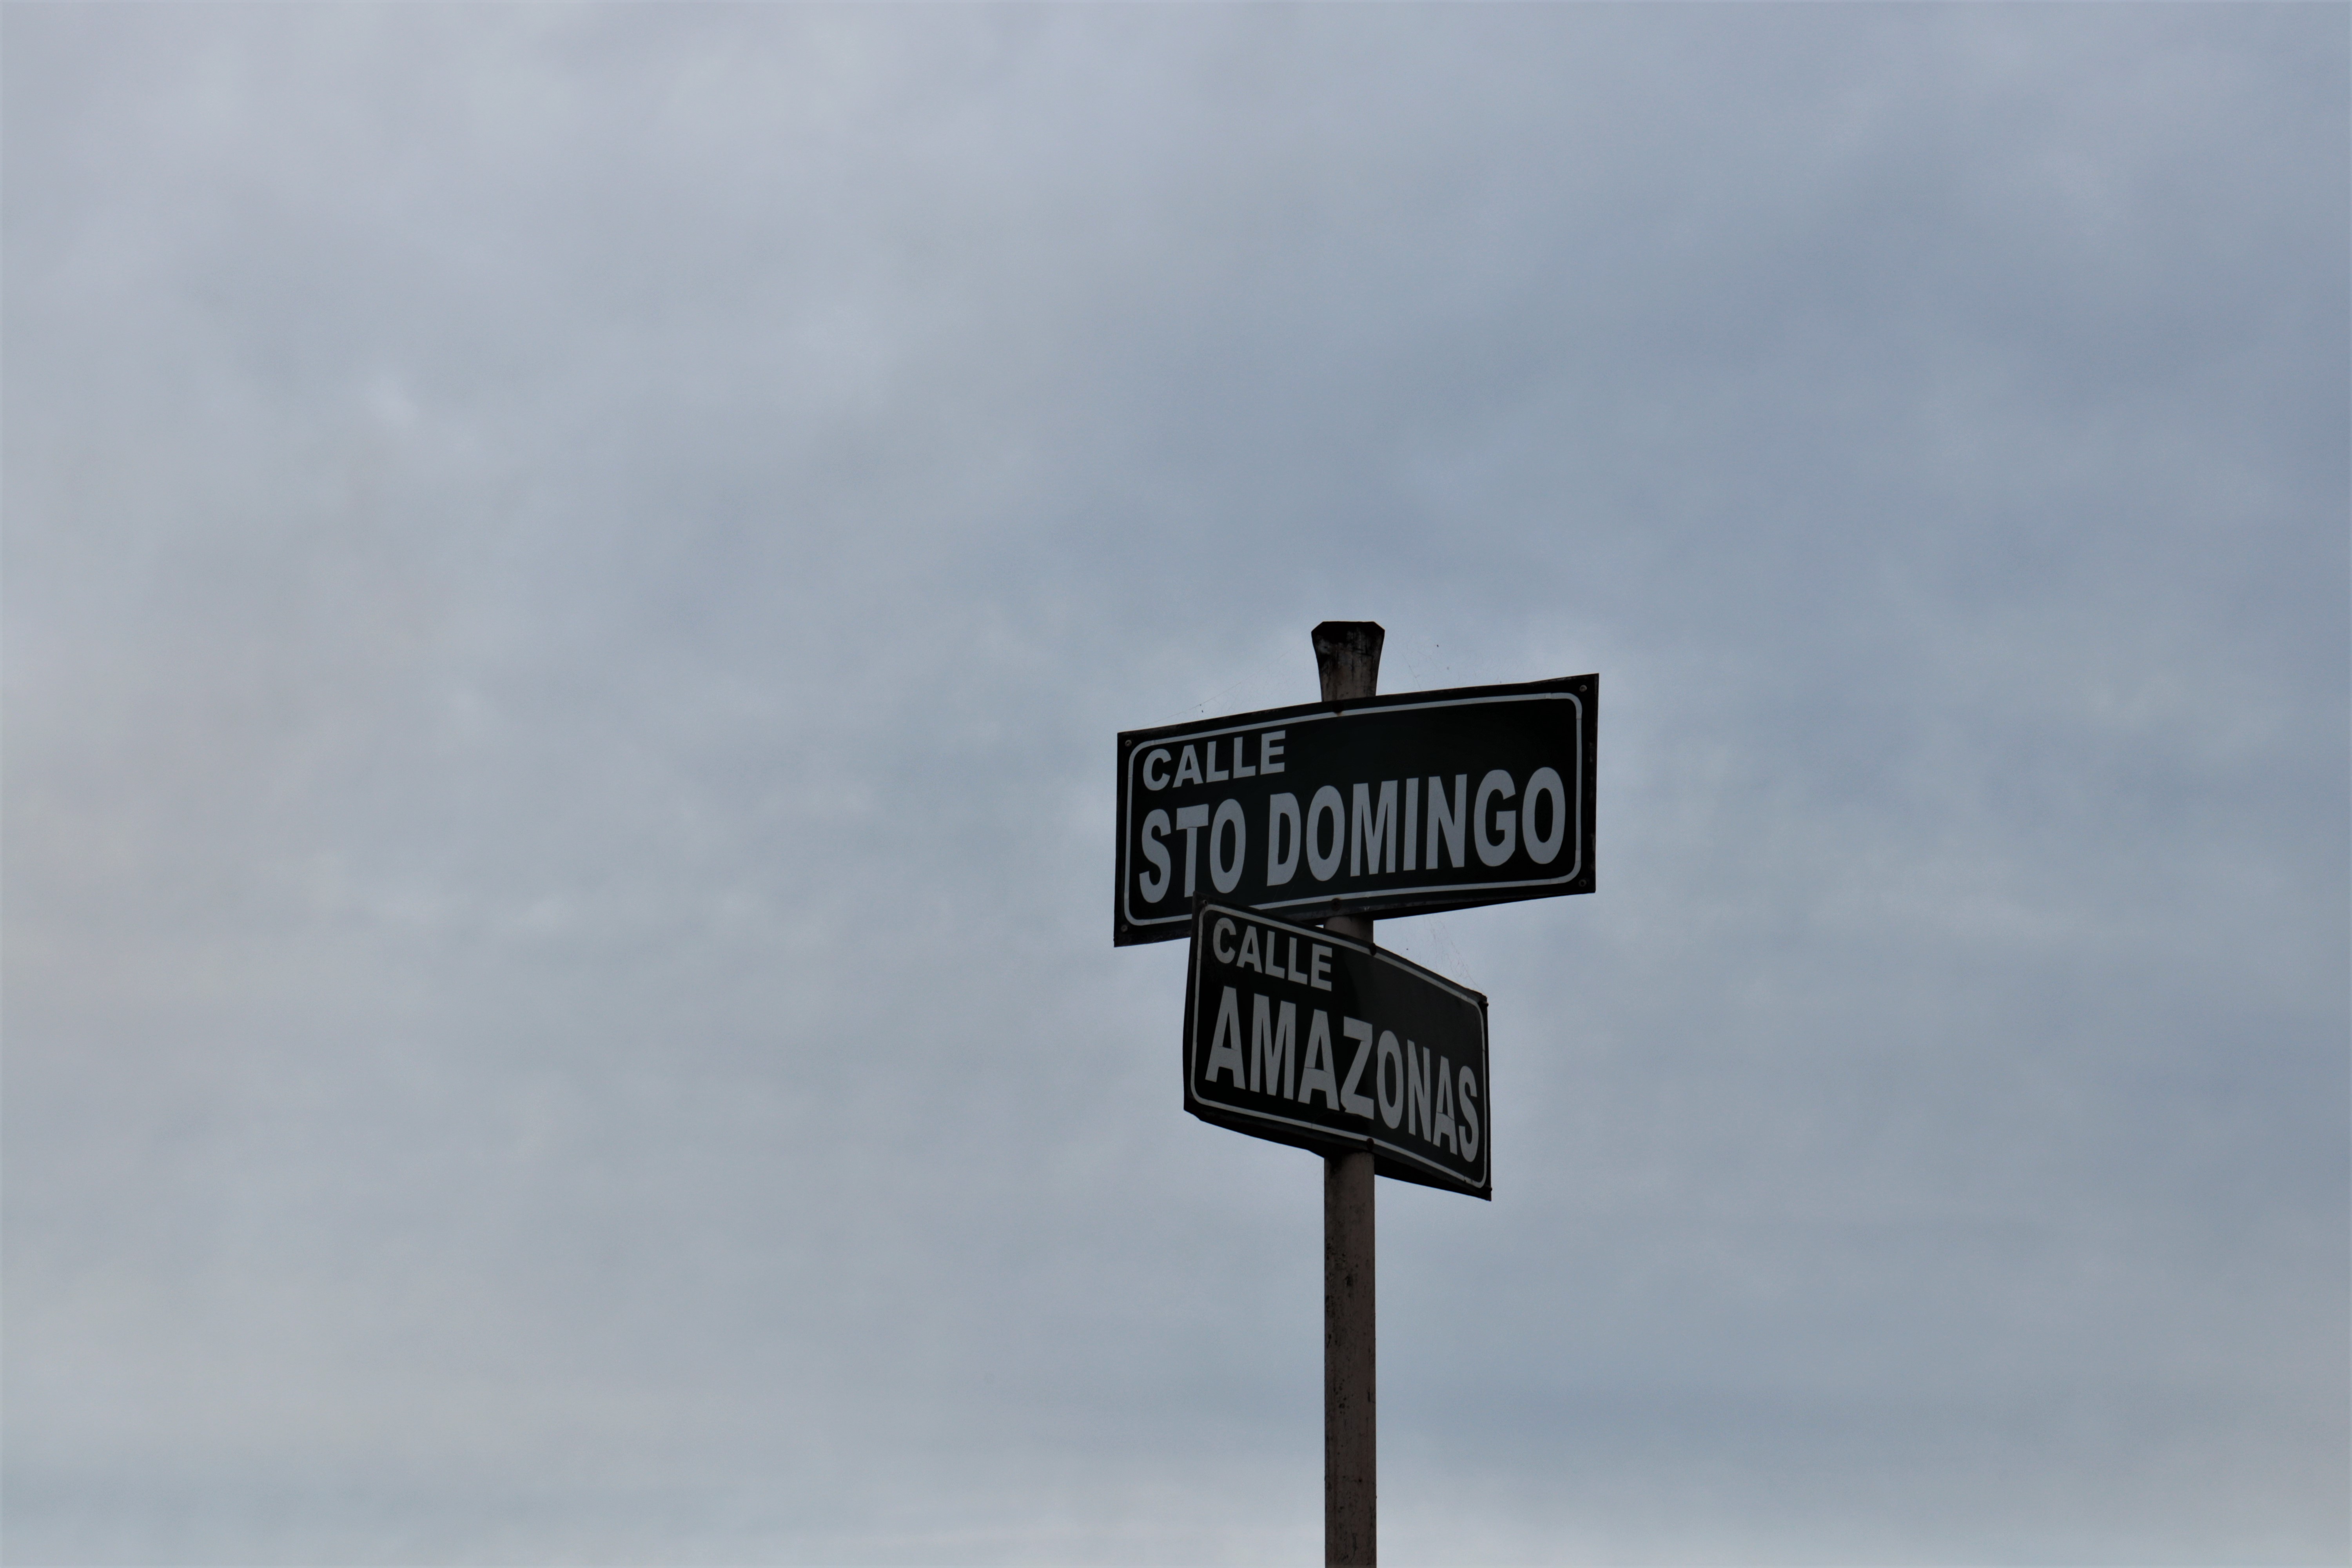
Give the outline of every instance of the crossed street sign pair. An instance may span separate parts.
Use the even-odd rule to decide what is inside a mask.
[[[1293,707],[1120,734],[1114,940],[1118,946],[1191,936],[1184,1030],[1185,1109],[1220,1126],[1327,1152],[1370,1150],[1380,1173],[1485,1197],[1491,1195],[1486,997],[1370,943],[1305,923],[1335,916],[1425,912],[1591,890],[1596,675],[1532,683],[1402,694]]]

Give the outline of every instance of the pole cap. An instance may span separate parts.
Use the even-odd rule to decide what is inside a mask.
[[[1386,632],[1379,623],[1368,621],[1327,621],[1315,627],[1311,635],[1316,654],[1323,700],[1328,703],[1376,695],[1379,666]]]

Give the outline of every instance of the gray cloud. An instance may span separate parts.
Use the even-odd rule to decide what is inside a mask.
[[[2304,1561],[2341,1559],[2347,1533],[2347,20],[2329,8],[16,8],[5,17],[5,157],[6,1545],[25,1562],[1185,1561],[1311,1556],[1318,1542],[1317,1186],[1311,1161],[1183,1118],[1174,1076],[1181,951],[1108,943],[1114,731],[1310,697],[1307,628],[1332,615],[1384,621],[1388,689],[1602,673],[1597,896],[1381,924],[1381,939],[1494,997],[1497,1201],[1382,1190],[1383,1532],[1393,1561]]]

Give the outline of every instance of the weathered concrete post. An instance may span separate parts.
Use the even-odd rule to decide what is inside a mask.
[[[1377,1562],[1377,1452],[1374,1161],[1369,1150],[1325,1157],[1324,1194],[1326,1299],[1325,1329],[1326,1568],[1371,1568]],[[1374,622],[1332,622],[1318,625],[1312,634],[1324,701],[1335,703],[1374,695],[1385,629]],[[1324,922],[1328,931],[1370,942],[1374,921],[1364,916],[1333,915]]]

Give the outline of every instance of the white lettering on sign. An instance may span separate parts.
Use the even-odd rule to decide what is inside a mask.
[[[1270,1024],[1268,997],[1253,994],[1252,1048],[1249,1088],[1254,1091],[1277,1093],[1284,1099],[1293,1098],[1292,1052],[1296,1028],[1297,1004],[1285,1000]]]
[[[1476,1077],[1472,1068],[1466,1065],[1459,1070],[1459,1112],[1462,1121],[1460,1135],[1460,1155],[1465,1159],[1476,1159],[1481,1133],[1480,1121],[1475,1104],[1478,1092]]]
[[[1425,865],[1429,870],[1440,869],[1441,836],[1453,868],[1467,866],[1465,840],[1468,797],[1468,778],[1466,774],[1456,774],[1451,804],[1449,805],[1443,778],[1430,777],[1430,813]]]
[[[1175,826],[1186,834],[1184,873],[1182,893],[1188,899],[1193,896],[1196,884],[1197,841],[1199,829],[1207,826],[1210,819],[1210,808],[1203,804],[1179,807],[1175,815]],[[1187,747],[1184,754],[1188,759],[1192,754],[1192,749]]]
[[[1549,766],[1537,769],[1528,781],[1522,816],[1523,838],[1528,857],[1538,865],[1549,865],[1557,858],[1565,842],[1568,829],[1568,806],[1565,787],[1558,773]],[[1537,836],[1538,802],[1547,799],[1550,802],[1549,817],[1552,825],[1548,837],[1539,840]]]
[[[1397,869],[1397,785],[1394,780],[1381,783],[1376,811],[1368,783],[1358,783],[1353,785],[1353,814],[1355,827],[1351,838],[1349,875],[1378,874]]]
[[[1375,1086],[1381,1120],[1391,1129],[1399,1128],[1404,1109],[1406,1075],[1403,1057],[1396,1035],[1391,1031],[1382,1031],[1379,1038],[1375,1073]],[[1390,1068],[1394,1065],[1398,1089],[1393,1100],[1389,1093]]]
[[[1344,801],[1336,786],[1327,784],[1318,789],[1309,805],[1304,837],[1306,853],[1311,875],[1318,881],[1328,881],[1337,874],[1346,847],[1347,820]],[[1328,816],[1331,826],[1328,853],[1323,851],[1323,824]]]
[[[1243,807],[1237,800],[1228,798],[1217,805],[1210,833],[1210,868],[1212,884],[1218,893],[1230,893],[1241,879],[1246,847],[1246,834]],[[1220,849],[1229,836],[1233,847],[1229,859]]]
[[[1487,867],[1499,867],[1511,857],[1516,847],[1516,812],[1496,808],[1491,816],[1496,831],[1491,839],[1488,833],[1488,802],[1494,798],[1510,799],[1516,792],[1514,783],[1508,772],[1496,768],[1486,774],[1479,786],[1474,805],[1475,843],[1479,860]]]
[[[1300,813],[1295,795],[1277,792],[1269,798],[1267,882],[1270,887],[1288,883],[1297,868],[1303,839]],[[1283,845],[1288,845],[1286,856]]]
[[[1223,944],[1233,935],[1235,928],[1233,921],[1221,916],[1214,923],[1212,933],[1211,945],[1213,953],[1221,963],[1234,963],[1234,954]],[[1256,928],[1252,926],[1244,934],[1242,963],[1247,965],[1249,953],[1254,951]]]
[[[1329,1013],[1320,1008],[1311,1010],[1302,1050],[1299,1047],[1297,1003],[1252,993],[1248,1048],[1243,1048],[1238,988],[1222,987],[1202,1079],[1206,1085],[1229,1076],[1235,1087],[1310,1105],[1318,1096],[1326,1107],[1370,1122],[1377,1112],[1384,1123],[1468,1157],[1475,1156],[1476,1119],[1466,1102],[1475,1093],[1475,1078],[1465,1066],[1458,1079],[1468,1130],[1458,1152],[1454,1137],[1454,1097],[1450,1066],[1437,1068],[1440,1091],[1433,1131],[1430,1113],[1433,1058],[1408,1041],[1401,1047],[1394,1031],[1378,1031],[1367,1021],[1342,1016],[1339,1034],[1356,1044],[1343,1083],[1336,1068]],[[1377,1099],[1355,1091],[1369,1065],[1372,1068]]]
[[[1157,875],[1148,869],[1139,874],[1139,888],[1146,901],[1157,901],[1166,894],[1171,868],[1169,852],[1161,840],[1171,829],[1170,815],[1164,810],[1155,808],[1147,815],[1143,824],[1141,847],[1145,858],[1157,868]]]
[[[1417,823],[1420,795],[1421,779],[1415,776],[1405,781],[1405,804],[1402,834],[1402,868],[1406,871],[1416,870]]]
[[[1302,1104],[1311,1103],[1313,1096],[1320,1092],[1327,1108],[1337,1112],[1342,1110],[1333,1060],[1328,1016],[1323,1009],[1313,1010],[1296,1098]]]
[[[1363,1020],[1343,1016],[1341,1033],[1359,1043],[1359,1049],[1354,1053],[1341,1089],[1341,1110],[1369,1121],[1374,1110],[1374,1100],[1370,1096],[1356,1093],[1357,1086],[1373,1053],[1370,1047],[1373,1026]]]
[[[1436,1074],[1437,1093],[1434,1125],[1431,1142],[1444,1147],[1450,1152],[1456,1152],[1451,1064],[1447,1058],[1440,1058]]]
[[[1240,1043],[1237,993],[1234,986],[1225,986],[1223,990],[1213,1034],[1211,1048],[1204,1074],[1204,1083],[1213,1084],[1220,1072],[1231,1072],[1235,1089],[1245,1088],[1246,1079]]]
[[[1246,732],[1231,736],[1229,742],[1212,739],[1196,747],[1188,743],[1177,755],[1165,747],[1154,747],[1145,753],[1140,767],[1140,780],[1147,790],[1156,792],[1188,784],[1218,783],[1283,773],[1285,731],[1276,730],[1253,736]],[[1229,766],[1219,764],[1220,746],[1229,744]],[[1249,760],[1250,743],[1255,737],[1259,759],[1254,765]],[[1174,767],[1172,776],[1168,770],[1172,761]]]
[[[1401,1076],[1404,1110],[1404,1131],[1426,1138],[1429,1118],[1429,1080],[1426,1064],[1421,1063],[1413,1042],[1406,1040],[1401,1058]]]

